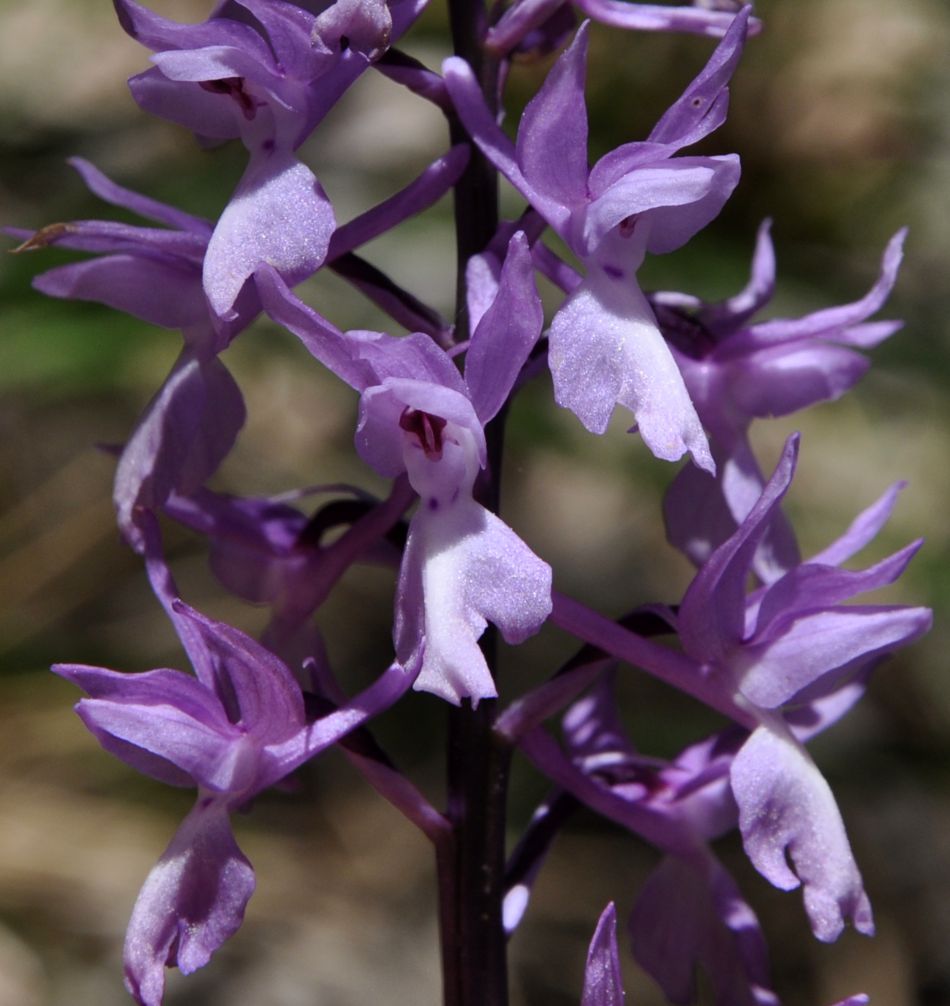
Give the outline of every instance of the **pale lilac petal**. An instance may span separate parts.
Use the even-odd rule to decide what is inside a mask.
[[[421,654],[413,654],[404,665],[395,661],[373,684],[331,713],[318,719],[293,735],[280,745],[273,745],[267,749],[268,760],[255,785],[258,790],[273,784],[353,731],[364,725],[367,721],[390,707],[411,688],[419,672]]]
[[[314,15],[294,4],[275,4],[266,0],[238,0],[243,7],[251,12],[264,28],[268,41],[280,68],[287,77],[297,80],[308,80],[318,75],[328,64],[327,57],[316,50],[311,41],[315,20]]]
[[[695,143],[716,129],[724,122],[728,103],[728,84],[742,50],[746,33],[748,8],[735,17],[730,28],[711,57],[706,66],[662,117],[645,142],[632,142],[616,148],[600,159],[591,170],[589,184],[592,192],[599,194],[625,174],[636,168],[667,159],[681,148]]]
[[[722,460],[719,474],[722,494],[738,526],[753,510],[765,487],[765,479],[745,434],[740,434],[733,439],[728,455]],[[772,583],[799,564],[801,559],[797,540],[793,529],[779,505],[772,510],[754,555],[752,569],[764,584]]]
[[[243,402],[239,389],[223,365],[216,359],[205,361],[183,358],[163,385],[122,452],[116,472],[114,496],[120,526],[131,544],[140,549],[143,541],[137,528],[136,512],[139,507],[159,508],[174,489],[187,494],[202,484],[217,468],[232,446],[245,417]]]
[[[578,31],[573,42],[554,64],[540,89],[525,108],[517,134],[517,159],[524,176],[535,190],[543,193],[552,204],[559,205],[569,212],[587,200],[587,152],[588,126],[584,91],[588,31],[583,25]]]
[[[464,126],[487,158],[549,223],[560,233],[565,233],[570,214],[566,207],[530,182],[523,173],[518,161],[515,146],[502,130],[486,106],[479,86],[468,64],[459,57],[451,57],[442,64],[445,83],[454,106]]]
[[[802,614],[829,607],[861,594],[893,583],[900,577],[923,543],[920,539],[865,570],[848,570],[816,564],[812,561],[797,567],[771,586],[762,598],[759,606],[753,642],[763,642],[781,633],[786,623]]]
[[[680,97],[664,114],[648,137],[649,141],[672,145],[677,148],[694,143],[718,127],[725,109],[719,107],[719,99],[728,93],[727,88],[743,50],[752,6],[745,6],[734,18],[728,30],[703,69],[684,91]]]
[[[565,750],[575,760],[593,755],[607,754],[629,761],[636,760],[637,754],[622,722],[614,688],[615,673],[609,672],[602,675],[597,685],[585,696],[573,704],[563,717],[562,728]]]
[[[353,330],[346,334],[356,356],[370,365],[375,383],[381,383],[388,379],[404,379],[440,385],[445,389],[463,396],[467,395],[466,385],[451,357],[429,337],[421,333],[412,333],[404,337],[393,337],[379,332]]]
[[[800,742],[805,743],[833,725],[849,712],[864,695],[877,661],[871,660],[863,665],[857,674],[828,694],[824,694],[812,700],[805,705],[797,705],[783,711],[783,718],[791,731]]]
[[[704,9],[698,6],[668,6],[646,3],[631,3],[626,0],[574,0],[575,5],[589,17],[599,22],[613,27],[634,30],[686,32],[720,38],[736,20],[736,14],[726,10]],[[751,32],[759,29],[760,23],[755,19],[751,19],[749,27]]]
[[[610,902],[600,917],[588,950],[581,1006],[621,1006],[625,1001],[625,995],[623,990],[616,934],[616,912],[614,904]]]
[[[324,261],[335,224],[332,207],[314,175],[288,151],[276,149],[254,153],[234,195],[221,216],[209,242],[204,264],[203,283],[209,302],[217,315],[228,316],[244,283],[260,267],[266,264],[274,268],[288,284],[293,285],[313,273]]]
[[[596,268],[567,299],[551,323],[549,357],[557,403],[573,411],[590,432],[604,433],[616,403],[622,404],[634,413],[642,438],[655,456],[674,461],[689,451],[699,466],[711,471],[714,467],[705,436],[672,354],[658,329],[653,314],[634,280],[616,280]]]
[[[185,329],[208,321],[208,307],[200,282],[200,269],[184,261],[141,255],[108,255],[103,257],[55,268],[35,277],[33,287],[50,296],[98,302],[138,318],[150,324],[173,329]]]
[[[646,248],[652,254],[664,254],[679,248],[716,217],[738,183],[740,175],[740,163],[737,155],[724,155],[696,160],[705,161],[712,174],[705,191],[699,198],[682,206],[661,206],[645,212],[640,219],[649,225]],[[677,158],[673,163],[688,163],[695,159],[689,158]]]
[[[465,272],[466,304],[470,329],[474,331],[497,295],[502,262],[494,252],[488,250],[483,253],[471,256],[467,261]]]
[[[766,725],[756,729],[734,759],[731,774],[733,792],[739,808],[739,824],[746,852],[756,869],[775,886],[786,891],[803,884],[805,907],[815,936],[826,943],[837,938],[849,917],[860,932],[871,935],[874,928],[870,905],[848,842],[844,825],[830,788],[802,746],[787,733]],[[794,872],[785,857],[788,852]]]
[[[798,436],[794,435],[788,439],[774,474],[767,484],[758,502],[734,534],[717,549],[697,574],[687,590],[679,611],[679,632],[685,651],[698,660],[725,659],[727,653],[745,637],[746,579],[754,554],[774,512],[789,487],[794,472],[798,450]]]
[[[679,158],[663,162],[659,165],[639,168],[624,175],[600,193],[588,206],[584,217],[581,250],[585,255],[594,251],[608,233],[629,217],[643,215],[641,226],[650,221],[646,242],[646,249],[655,253],[669,252],[683,244],[718,214],[739,179],[739,162],[735,156],[718,158]]]
[[[80,157],[72,157],[66,161],[79,173],[89,190],[106,202],[129,210],[141,216],[164,224],[170,227],[210,237],[213,228],[208,220],[201,218],[118,185],[87,160]]]
[[[381,0],[335,0],[316,19],[314,26],[314,40],[316,44],[328,44],[334,48],[339,46],[344,36],[348,41],[348,46],[363,54],[369,59],[376,59],[390,44],[393,31],[393,19],[387,4]]]
[[[790,320],[777,318],[754,325],[747,335],[757,345],[769,345],[790,340],[823,338],[847,341],[850,334],[856,332],[855,344],[860,345],[864,341],[860,333],[865,319],[881,310],[894,288],[904,254],[904,241],[907,236],[907,228],[902,228],[889,240],[881,265],[881,272],[876,283],[860,300]],[[891,322],[885,332],[895,331],[900,323]],[[875,336],[881,334],[874,327]],[[880,341],[881,336],[871,342]]]
[[[162,669],[136,674],[129,674],[90,666],[57,664],[52,667],[52,671],[81,688],[92,698],[117,704],[128,703],[140,706],[173,706],[197,723],[226,737],[234,733],[218,698],[197,680],[178,671]],[[95,716],[84,721],[105,749],[137,770],[170,785],[193,787],[196,783],[192,772],[184,768],[175,760],[128,741],[123,740],[104,729],[97,729]],[[212,744],[216,752],[219,746]]]
[[[465,381],[476,413],[483,424],[492,419],[504,404],[519,373],[540,335],[544,320],[542,305],[534,281],[531,253],[524,232],[518,232],[510,241],[507,254],[501,271],[497,293],[491,305],[481,318],[472,336],[465,360]]]
[[[165,966],[176,966],[186,975],[207,964],[214,952],[240,927],[244,912],[255,885],[253,869],[234,841],[225,807],[202,797],[180,827],[141,889],[129,922],[124,951],[126,987],[141,1006],[162,1006]]]
[[[177,700],[177,692],[169,694],[168,681],[156,682],[164,688],[146,701],[81,699],[75,709],[85,725],[104,747],[137,770],[150,774],[159,759],[176,766],[204,789],[218,793],[245,793],[253,781],[255,752],[238,729],[219,713],[220,722],[209,723],[170,703]],[[140,760],[135,749],[145,752],[146,757]]]
[[[903,245],[907,233],[906,229],[901,229],[892,237],[885,250],[878,279],[866,295],[855,302],[815,312],[800,319],[791,320],[777,319],[755,325],[753,329],[757,340],[772,342],[821,337],[835,338],[835,330],[846,330],[863,322],[883,306],[895,283],[903,255]]]
[[[758,920],[726,869],[707,852],[689,860],[667,855],[641,887],[629,922],[634,959],[658,982],[671,1002],[688,1003],[696,1002],[696,972],[701,967],[708,977],[717,1005],[727,1006],[778,1006],[779,1001],[770,988],[767,947]]]
[[[777,708],[830,672],[847,667],[857,660],[867,660],[913,641],[928,631],[932,623],[932,613],[925,607],[837,607],[801,617],[788,626],[773,641],[743,646],[730,663],[740,678],[740,692],[760,708]]]
[[[225,140],[239,137],[244,122],[238,104],[228,95],[203,89],[190,82],[175,81],[166,77],[156,66],[128,79],[128,85],[134,99],[141,108],[149,113],[177,124],[209,140]]]
[[[897,501],[898,495],[906,486],[906,482],[901,481],[892,486],[873,504],[858,515],[844,534],[812,558],[809,562],[828,565],[838,565],[848,560],[872,541],[887,522]]]
[[[544,729],[539,727],[527,733],[522,739],[519,746],[524,755],[549,779],[601,815],[616,822],[657,847],[685,854],[694,849],[696,840],[689,826],[646,801],[632,800],[614,790],[604,782],[591,776],[567,757],[559,745]]]
[[[191,49],[206,46],[230,44],[256,53],[259,58],[266,61],[272,58],[266,45],[260,35],[250,26],[229,18],[213,18],[197,24],[176,22],[158,15],[133,0],[113,0],[121,27],[133,38],[152,51]]]
[[[489,621],[497,626],[508,643],[519,643],[537,631],[550,612],[551,571],[506,524],[471,499],[460,499],[453,507],[432,511],[425,507],[413,516],[401,574],[395,633],[399,658],[404,659],[424,645],[423,665],[415,688],[435,693],[456,704],[466,697],[476,701],[497,694],[490,673],[477,642]]]
[[[299,684],[285,664],[270,651],[238,629],[207,617],[179,600],[174,606],[176,614],[191,625],[195,636],[205,648],[215,675],[215,687],[232,720],[240,725],[245,733],[260,745],[281,743],[301,729],[305,720],[303,699]]]
[[[664,515],[668,542],[681,550],[698,566],[702,566],[716,549],[728,539],[751,511],[764,489],[765,479],[744,435],[733,438],[730,454],[717,454],[718,477],[714,479],[694,466],[684,466],[669,487],[664,498]],[[773,583],[801,562],[795,533],[779,507],[775,508],[756,550],[752,566],[757,577],[765,584]]]
[[[183,82],[199,82],[233,78],[242,78],[255,81],[266,82],[273,80],[274,74],[262,64],[260,60],[242,48],[224,45],[214,45],[205,47],[157,52],[151,59],[165,77]]]
[[[207,240],[203,235],[185,231],[139,226],[115,221],[81,220],[62,224],[53,224],[33,234],[22,250],[54,245],[96,253],[110,253],[149,254],[166,260],[181,259],[187,264],[201,264]]]
[[[729,393],[739,412],[747,417],[767,417],[789,414],[817,403],[837,399],[854,385],[869,368],[869,360],[850,349],[833,345],[808,343],[803,345],[777,346],[752,354],[732,368]]]

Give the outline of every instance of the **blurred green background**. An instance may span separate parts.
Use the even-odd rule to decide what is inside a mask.
[[[948,559],[950,236],[950,10],[938,0],[762,0],[766,32],[749,44],[734,85],[730,121],[703,149],[742,154],[744,179],[721,217],[684,250],[646,264],[643,285],[723,297],[742,287],[759,219],[771,215],[781,277],[773,314],[789,315],[855,299],[873,282],[886,240],[902,224],[911,228],[901,278],[883,316],[906,318],[906,329],[873,353],[873,370],[847,399],[755,429],[765,469],[770,468],[788,431],[803,430],[802,459],[788,506],[807,553],[823,545],[895,479],[911,482],[868,562],[922,534],[928,543],[887,600],[934,606],[938,624],[929,638],[882,667],[863,706],[814,748],[838,796],[879,920],[874,944],[850,933],[828,948],[809,938],[798,893],[775,893],[745,864],[735,840],[721,849],[763,920],[773,948],[776,984],[791,1006],[819,1006],[863,988],[878,1006],[950,1004],[950,693],[945,683],[950,575]],[[120,942],[134,896],[192,799],[141,779],[100,750],[69,709],[77,695],[46,670],[57,659],[132,670],[181,665],[182,657],[137,563],[114,531],[110,494],[113,462],[95,445],[122,442],[177,353],[180,339],[93,305],[52,301],[30,290],[31,277],[69,256],[51,251],[0,259],[0,472],[0,1006],[110,1006],[128,1001],[121,985]],[[184,981],[172,975],[168,1003],[351,1006],[438,1002],[437,948],[429,848],[334,754],[302,773],[297,794],[266,794],[236,832],[260,879],[245,926],[208,969]],[[139,113],[123,81],[146,66],[146,54],[122,33],[106,0],[0,0],[0,224],[32,228],[64,219],[122,217],[89,196],[64,158],[83,155],[124,185],[213,218],[222,209],[242,170],[242,149],[203,151],[183,131]],[[559,586],[614,614],[643,601],[677,599],[690,572],[662,541],[657,504],[672,469],[650,458],[619,422],[599,440],[551,403],[546,377],[512,411],[504,506],[505,518],[554,566]],[[320,481],[379,486],[351,452],[355,398],[321,372],[293,338],[261,322],[224,355],[247,397],[251,420],[215,484],[241,494],[270,493]],[[649,850],[592,817],[580,816],[558,842],[512,950],[514,1003],[564,1006],[578,1002],[586,943],[604,902],[615,897],[622,919],[653,859]],[[344,220],[396,189],[445,148],[440,114],[370,74],[347,95],[303,151]],[[615,34],[595,26],[591,58],[592,156],[645,132],[709,54],[709,39]],[[392,573],[354,570],[319,616],[334,665],[353,688],[388,661]],[[454,286],[449,207],[442,205],[366,249],[369,258],[447,313]],[[622,675],[632,731],[643,749],[662,756],[715,722],[629,669]],[[443,709],[429,696],[413,695],[378,730],[403,763],[438,799]],[[265,615],[223,596],[206,570],[199,542],[172,533],[169,544],[185,598],[204,611],[254,631]],[[543,679],[571,650],[564,637],[546,631],[522,649],[504,653],[503,689],[511,694]],[[342,326],[385,326],[338,278],[320,275],[303,289],[305,297]],[[437,4],[405,45],[434,68],[446,54],[443,12]],[[512,818],[523,823],[545,786],[518,765]],[[549,62],[515,67],[510,83],[514,106],[526,101]],[[197,0],[155,0],[153,8],[181,20],[199,20],[211,5]],[[664,1001],[632,964],[626,970],[630,1003],[651,1006]]]

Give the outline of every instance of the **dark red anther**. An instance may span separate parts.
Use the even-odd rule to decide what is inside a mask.
[[[199,82],[200,86],[208,92],[229,95],[237,101],[245,118],[249,120],[254,119],[258,102],[246,91],[244,77],[231,77]]]
[[[619,225],[619,232],[621,237],[628,238],[633,235],[638,219],[636,214],[627,217],[622,220]]]
[[[441,459],[443,448],[443,439],[442,435],[447,421],[443,418],[418,410],[406,407],[400,416],[399,424],[402,429],[416,437],[427,458],[434,460]]]

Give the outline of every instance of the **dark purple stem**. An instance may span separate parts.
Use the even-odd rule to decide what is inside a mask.
[[[447,764],[447,817],[452,827],[452,839],[437,846],[439,899],[445,1006],[507,1006],[507,961],[502,909],[505,887],[505,827],[510,751],[493,733],[496,701],[484,700],[474,709],[469,702],[449,712]],[[466,260],[486,247],[498,228],[497,173],[473,145],[470,161],[454,188],[458,263],[456,338],[459,342],[469,338],[465,282]],[[455,53],[470,62],[490,105],[495,103],[498,67],[484,56],[481,45],[487,22],[482,0],[449,0],[449,14]],[[503,428],[501,416],[486,429],[491,467],[479,486],[479,501],[497,513],[499,459]],[[482,647],[490,669],[495,667],[495,634],[491,629],[483,636]],[[452,143],[471,142],[460,122],[450,115]]]

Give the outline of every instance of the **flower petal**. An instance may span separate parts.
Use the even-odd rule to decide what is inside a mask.
[[[830,788],[802,746],[787,733],[765,725],[754,731],[733,760],[730,780],[739,810],[739,825],[745,849],[755,868],[773,885],[785,891],[803,884],[805,905],[815,937],[827,943],[837,938],[849,917],[860,932],[870,935],[874,929],[871,908],[846,836],[844,825]],[[794,867],[794,873],[785,858],[787,849]]]
[[[173,489],[187,494],[197,488],[215,471],[232,446],[246,416],[240,390],[224,366],[216,359],[202,361],[189,357],[186,352],[180,359],[148,409],[123,451],[116,471],[114,498],[120,526],[130,543],[140,551],[144,546],[138,523],[138,508],[159,509]]]
[[[473,406],[481,422],[486,423],[496,415],[506,400],[522,367],[540,335],[543,324],[543,310],[534,281],[531,253],[525,235],[520,231],[512,237],[500,275],[497,293],[475,329],[465,360],[465,380]]]
[[[289,152],[278,148],[254,152],[241,182],[220,218],[209,242],[204,264],[203,283],[210,304],[218,316],[228,316],[246,280],[263,264],[271,265],[291,287],[313,273],[323,263],[335,225],[333,210],[327,197],[312,172]]]
[[[596,268],[566,300],[551,323],[549,359],[557,403],[573,411],[590,432],[604,433],[616,403],[622,404],[634,413],[642,437],[656,457],[675,461],[688,449],[699,466],[711,471],[714,467],[706,439],[675,362],[644,297],[632,278],[617,280]]]
[[[303,699],[298,683],[286,665],[270,651],[238,629],[205,616],[178,600],[173,606],[177,615],[191,626],[195,637],[206,650],[215,678],[214,684],[230,717],[259,745],[280,743],[301,729],[305,721]]]
[[[616,935],[616,909],[612,902],[607,905],[600,917],[588,950],[581,1006],[621,1006],[626,1001],[622,985],[619,956]]]
[[[928,631],[932,623],[932,613],[926,608],[898,607],[841,607],[821,611],[798,618],[775,639],[743,646],[734,659],[733,666],[740,680],[739,689],[744,696],[761,708],[775,708],[789,701],[825,675],[837,670],[848,669],[857,660],[867,660],[913,641]]]
[[[770,988],[767,946],[757,918],[728,872],[710,853],[704,852],[690,859],[666,856],[641,887],[629,923],[634,958],[658,982],[671,1002],[688,1003],[696,1001],[696,972],[700,966],[708,975],[716,1003],[732,1006],[778,1006],[779,1001]]]
[[[34,288],[50,296],[61,298],[94,301],[124,312],[151,324],[173,329],[186,329],[209,321],[208,305],[201,287],[199,267],[182,260],[143,255],[114,254],[52,269],[36,277],[33,282]]]
[[[550,203],[564,208],[568,213],[586,200],[588,168],[587,155],[588,124],[584,92],[588,32],[585,24],[578,31],[572,43],[558,59],[548,74],[542,86],[525,108],[518,130],[516,147],[518,164],[532,188],[542,193]]]
[[[216,950],[238,930],[255,885],[253,869],[234,841],[225,807],[202,797],[178,830],[146,880],[135,904],[127,931],[124,954],[127,989],[141,1006],[161,1006],[164,990],[164,967],[176,965],[186,975],[205,965]]]
[[[678,617],[680,637],[687,653],[700,662],[723,658],[745,636],[746,600],[746,578],[759,543],[791,482],[797,459],[799,437],[794,435],[788,438],[776,469],[755,506],[733,535],[717,549],[697,574],[684,595]]]
[[[423,665],[415,688],[437,694],[458,705],[465,696],[474,701],[495,696],[496,689],[477,641],[490,621],[497,626],[508,643],[520,643],[537,630],[550,612],[551,571],[505,523],[472,500],[462,498],[452,506],[434,511],[422,507],[412,519],[399,585],[395,633],[398,656],[403,660],[424,645]]]

